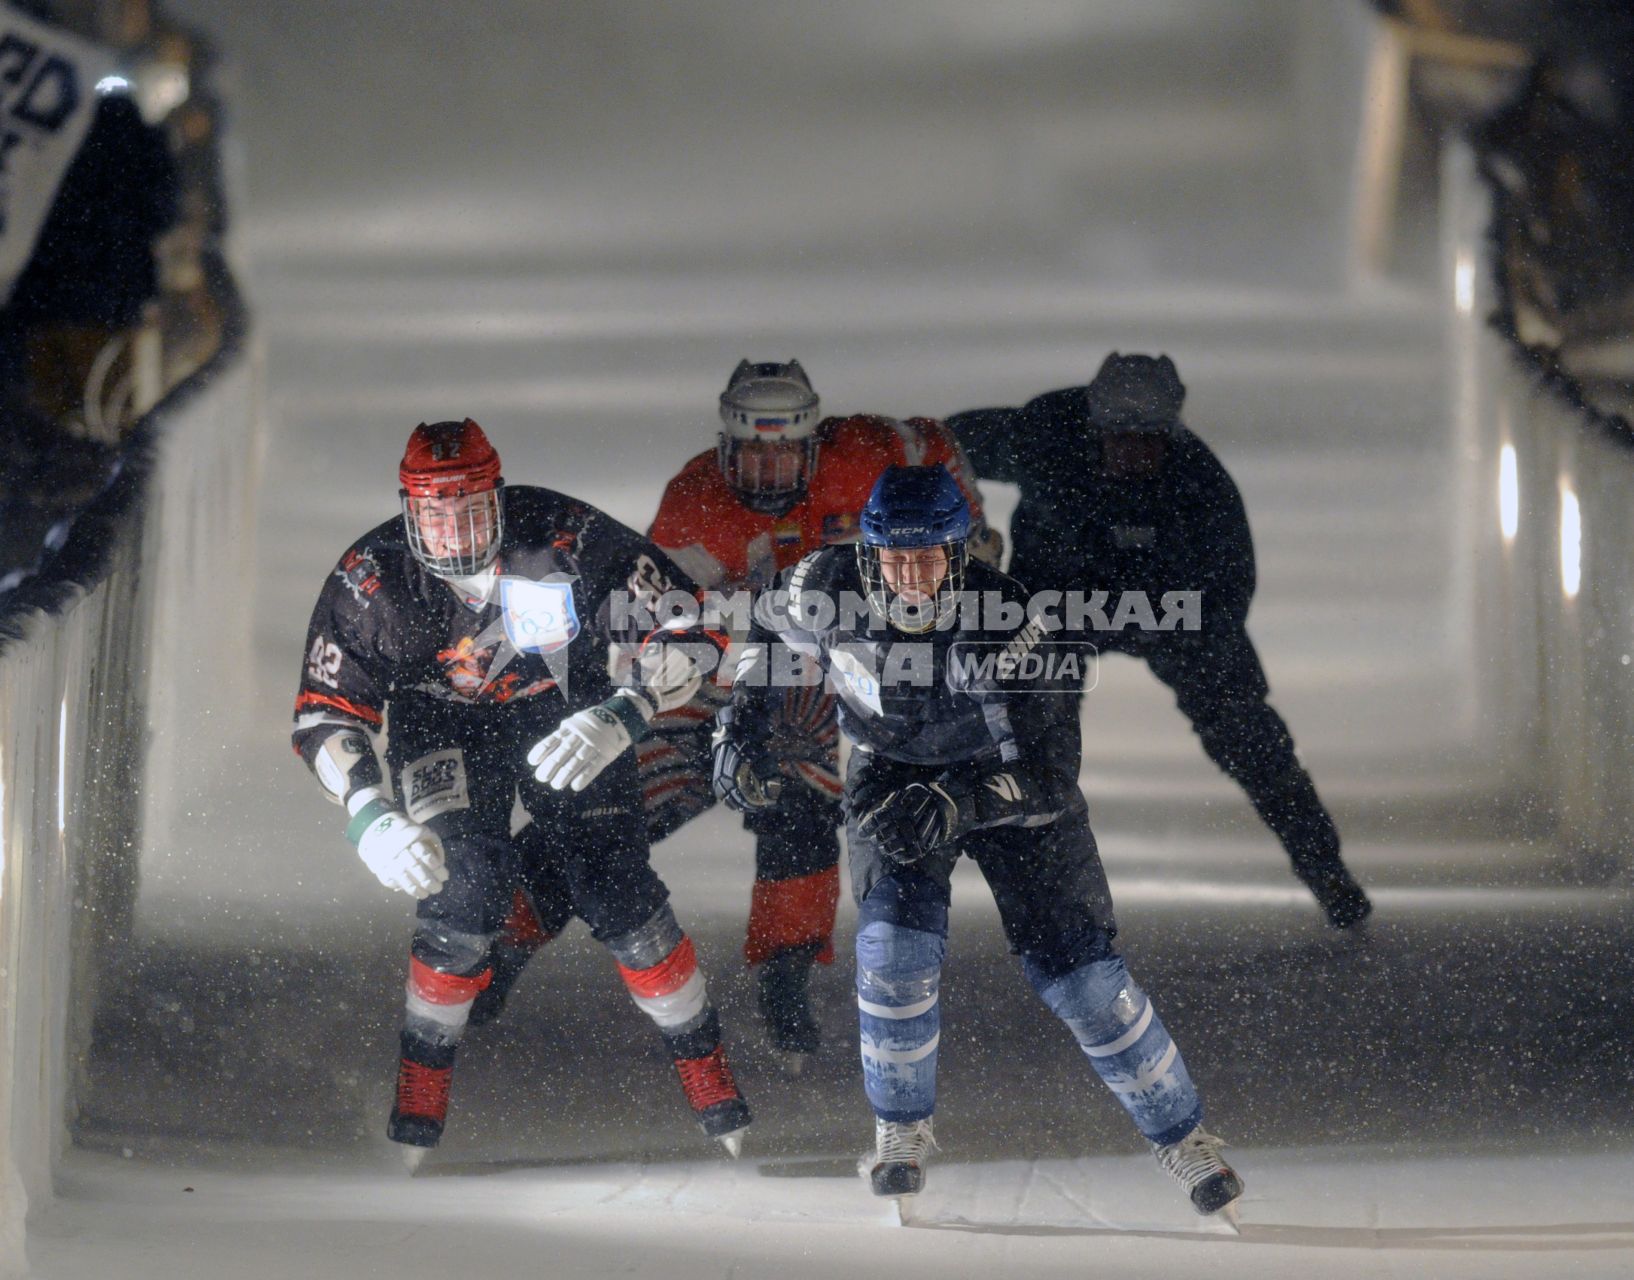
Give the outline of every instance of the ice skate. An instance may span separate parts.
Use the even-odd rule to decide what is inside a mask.
[[[1336,930],[1359,932],[1374,908],[1366,893],[1341,863],[1316,869],[1297,869],[1297,873],[1316,899],[1328,924]]]
[[[1161,1168],[1185,1189],[1196,1211],[1203,1216],[1216,1215],[1235,1230],[1237,1225],[1236,1204],[1244,1189],[1242,1181],[1219,1154],[1224,1142],[1199,1126],[1177,1142],[1161,1146],[1152,1143],[1154,1153]]]
[[[718,1141],[735,1160],[740,1155],[744,1135],[753,1118],[749,1107],[737,1086],[725,1056],[724,1047],[717,1046],[710,1055],[693,1059],[677,1059],[675,1064],[687,1099],[703,1132]]]
[[[930,1117],[912,1122],[898,1122],[876,1119],[875,1149],[861,1158],[858,1165],[859,1174],[868,1179],[874,1196],[896,1198],[900,1222],[906,1223],[910,1216],[910,1206],[905,1203],[923,1189],[926,1163],[931,1152],[937,1150]]]
[[[419,1167],[429,1150],[439,1143],[445,1125],[451,1085],[452,1067],[434,1068],[404,1058],[400,1060],[396,1098],[388,1124],[388,1138],[401,1146],[401,1153],[411,1174]]]

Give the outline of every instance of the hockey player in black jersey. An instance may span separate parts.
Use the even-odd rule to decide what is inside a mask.
[[[825,673],[837,695],[841,730],[853,743],[843,795],[853,892],[859,907],[856,981],[865,1087],[876,1118],[875,1148],[863,1164],[875,1194],[901,1197],[919,1192],[933,1139],[939,1032],[939,980],[948,928],[951,871],[961,854],[972,856],[995,894],[1008,940],[1033,988],[1068,1027],[1169,1173],[1182,1183],[1199,1213],[1219,1212],[1241,1196],[1242,1182],[1219,1156],[1220,1141],[1202,1128],[1202,1106],[1177,1048],[1115,949],[1112,904],[1077,782],[1080,742],[1073,690],[1044,674],[1025,674],[1049,656],[1049,618],[1031,611],[1019,583],[968,556],[969,508],[953,479],[940,467],[892,467],[882,475],[862,513],[862,543],[822,549],[803,558],[785,578],[786,598],[761,608],[716,735],[713,783],[726,804],[747,811],[765,803],[778,769],[769,737],[769,693],[778,681]]]
[[[1042,394],[1019,408],[978,409],[947,420],[981,477],[1019,485],[1022,497],[1013,518],[1011,572],[1032,589],[1105,589],[1111,599],[1137,590],[1154,602],[1168,591],[1201,592],[1201,629],[1101,631],[1092,638],[1097,650],[1137,655],[1172,690],[1211,760],[1241,786],[1333,926],[1356,926],[1369,915],[1372,905],[1341,859],[1339,834],[1295,748],[1288,726],[1268,702],[1268,679],[1244,624],[1255,588],[1255,560],[1248,522],[1239,491],[1213,452],[1178,419],[1186,391],[1169,357],[1111,354],[1091,383]]]
[[[650,866],[632,743],[657,711],[686,702],[701,678],[669,634],[629,634],[639,611],[614,607],[619,592],[641,601],[693,588],[655,546],[594,508],[549,489],[503,485],[499,457],[471,420],[415,427],[400,467],[403,513],[366,534],[341,557],[314,609],[295,711],[294,746],[331,798],[351,816],[346,834],[381,883],[418,899],[391,1136],[414,1164],[443,1134],[456,1052],[474,1000],[490,980],[490,945],[513,907],[514,885],[527,884],[539,925],[552,933],[577,914],[611,953],[634,1001],[659,1026],[701,1127],[735,1152],[751,1116],[726,1062],[719,1024],[692,946],[668,904],[668,890]],[[629,685],[615,688],[608,672],[608,645],[649,643]],[[532,821],[522,844],[511,835],[513,801],[519,797]],[[384,771],[371,739],[389,717]]]

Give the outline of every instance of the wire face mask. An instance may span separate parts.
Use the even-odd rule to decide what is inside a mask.
[[[815,460],[816,440],[743,440],[729,437],[720,448],[723,477],[750,509],[770,513],[786,509],[804,495]]]
[[[402,503],[410,550],[432,573],[449,578],[475,575],[496,560],[502,534],[503,516],[500,488],[496,488],[450,497],[418,497],[403,492]]]
[[[963,590],[967,556],[963,539],[916,548],[888,548],[859,544],[857,548],[859,570],[870,607],[898,631],[915,634],[951,624],[956,615],[959,598]]]
[[[421,423],[411,435],[398,472],[406,540],[415,559],[432,573],[444,577],[467,577],[479,573],[496,561],[503,534],[502,479],[499,456],[474,420],[466,419],[460,422]]]
[[[804,496],[816,461],[819,400],[798,361],[753,363],[744,359],[733,372],[720,399],[720,429],[716,458],[723,477],[747,509],[770,515],[781,515]]]
[[[941,466],[891,466],[882,473],[861,513],[862,536],[856,550],[859,573],[872,610],[900,632],[919,633],[953,622],[964,587],[971,519],[968,503],[951,474]]]

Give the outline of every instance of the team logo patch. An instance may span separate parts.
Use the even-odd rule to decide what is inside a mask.
[[[848,542],[854,541],[859,537],[860,527],[858,517],[853,514],[831,514],[824,517],[822,527],[822,536],[825,544]]]
[[[986,780],[985,785],[1002,799],[1008,802],[1019,802],[1022,797],[1022,792],[1013,775],[1006,772],[993,775]]]
[[[802,540],[802,529],[798,522],[779,523],[773,531],[775,543],[781,547],[799,545]]]
[[[850,695],[850,700],[877,715],[883,715],[880,685],[875,675],[855,654],[843,649],[835,649],[829,654],[832,673],[840,678],[845,693]]]
[[[501,604],[505,634],[512,645],[521,652],[548,654],[564,648],[579,634],[580,626],[574,603],[571,582],[536,582],[528,579],[505,577],[501,583]]]
[[[401,786],[409,816],[414,822],[423,822],[448,810],[469,808],[468,785],[462,751],[458,747],[424,756],[413,762],[402,771]]]
[[[340,579],[358,603],[367,609],[370,604],[370,598],[380,590],[381,584],[378,566],[372,557],[354,549],[346,553],[340,565],[334,572],[334,576]]]

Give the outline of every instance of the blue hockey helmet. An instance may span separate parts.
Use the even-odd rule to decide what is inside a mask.
[[[870,546],[900,548],[933,546],[967,539],[972,525],[968,502],[952,475],[941,465],[925,466],[890,466],[879,476],[863,508],[860,520],[863,543]]]
[[[972,523],[968,501],[951,474],[941,465],[923,466],[891,466],[881,474],[861,512],[861,539],[857,546],[858,567],[871,607],[895,628],[910,632],[925,631],[953,617],[964,584],[968,540]],[[946,552],[947,568],[933,592],[914,602],[890,588],[885,579],[880,553],[885,550],[905,550],[940,548]]]

